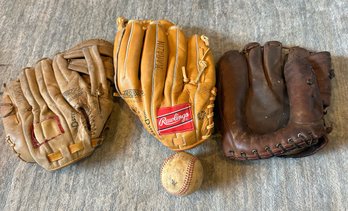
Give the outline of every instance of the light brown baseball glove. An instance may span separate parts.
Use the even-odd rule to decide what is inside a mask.
[[[106,123],[112,110],[111,87],[113,77],[112,52],[113,47],[111,43],[101,40],[89,40],[79,44],[73,48],[57,55],[52,59],[43,59],[37,62],[34,67],[24,68],[18,80],[11,81],[4,86],[3,100],[0,107],[7,141],[20,159],[29,162],[36,162],[47,170],[54,170],[66,166],[91,154],[94,150],[103,141],[103,133],[106,129]]]
[[[149,20],[127,20],[123,18],[118,18],[118,31],[115,38],[114,49],[115,84],[119,94],[139,118],[146,129],[166,146],[175,151],[187,150],[203,142],[212,134],[214,125],[213,120],[213,110],[216,93],[215,82],[215,71],[213,58],[207,37],[197,35],[187,38],[179,27],[166,20],[153,21]]]

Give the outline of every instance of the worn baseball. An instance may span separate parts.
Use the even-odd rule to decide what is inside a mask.
[[[183,152],[179,152],[172,155],[165,160],[162,166],[161,171],[161,180],[162,184],[166,191],[174,195],[181,196],[185,196],[190,194],[197,190],[201,186],[203,178],[203,168],[201,163],[198,158],[189,153]]]

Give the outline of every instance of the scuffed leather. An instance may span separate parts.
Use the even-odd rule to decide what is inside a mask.
[[[187,38],[179,27],[166,20],[150,21],[152,20],[127,20],[123,18],[118,18],[118,31],[115,36],[114,51],[115,83],[119,94],[138,117],[148,132],[158,139],[162,144],[175,151],[187,150],[203,142],[210,136],[213,131],[213,108],[216,92],[215,83],[216,83],[214,62],[212,54],[209,48],[208,39],[204,36],[194,35]],[[192,107],[192,111],[194,126],[194,130],[163,135],[159,134],[156,122],[158,108],[171,107],[185,103],[189,103]]]
[[[48,170],[55,170],[75,162],[91,154],[102,141],[103,133],[106,129],[106,123],[112,111],[112,87],[113,83],[112,44],[102,40],[87,40],[62,53],[58,53],[52,60],[46,58],[39,61],[32,67],[24,68],[18,80],[11,81],[4,86],[4,93],[0,109],[8,142],[18,157],[27,162],[35,162]]]
[[[306,156],[314,153],[325,146],[328,141],[327,135],[328,129],[325,125],[324,118],[324,109],[330,105],[331,88],[330,81],[333,74],[331,67],[331,57],[329,52],[323,52],[315,53],[299,47],[287,48],[283,47],[281,43],[276,41],[271,41],[262,46],[257,43],[251,43],[245,46],[243,52],[233,51],[226,52],[218,63],[218,101],[220,114],[224,153],[228,157],[239,160],[268,158],[273,156],[296,157]]]

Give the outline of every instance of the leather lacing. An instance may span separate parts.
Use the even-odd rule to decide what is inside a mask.
[[[208,63],[204,60],[207,55],[210,51],[210,48],[207,48],[207,49],[199,60],[198,63],[199,67],[197,68],[199,69],[198,74],[195,80],[190,80],[187,76],[186,69],[184,65],[182,68],[183,79],[184,83],[188,83],[197,86],[198,83],[202,75],[205,71],[208,66]],[[216,92],[216,88],[214,87],[211,91],[211,96],[209,99],[209,105],[207,106],[208,112],[207,118],[209,123],[206,128],[208,130],[207,134],[202,136],[203,140],[207,139],[211,136],[214,126],[213,118],[214,114],[213,110],[214,106],[214,102],[217,94]],[[206,47],[209,47],[209,40],[207,36],[201,35],[200,38],[204,43]]]
[[[207,125],[206,129],[208,130],[207,134],[202,136],[203,141],[204,140],[207,139],[211,136],[214,126],[213,118],[214,114],[214,112],[212,111],[214,107],[214,101],[216,97],[216,92],[215,88],[211,90],[211,96],[209,100],[210,100],[210,104],[207,107],[208,110],[210,110],[209,114],[207,116],[209,124]]]
[[[269,146],[266,146],[265,149],[267,152],[273,156],[275,155]]]
[[[310,133],[307,137],[306,135],[302,133],[298,133],[297,137],[301,140],[307,145],[309,146],[312,145],[313,138],[312,137]]]
[[[294,147],[292,148],[296,148],[300,149],[301,147],[296,143],[295,142],[293,139],[294,138],[288,138],[287,140],[288,144],[292,145]]]
[[[300,131],[297,135],[297,138],[303,142],[300,143],[304,143],[308,146],[311,146],[316,144],[318,143],[318,139],[314,137],[312,133],[310,132],[306,133],[307,135],[301,132]],[[282,150],[281,151],[280,154],[282,154],[291,150],[295,148],[300,149],[304,149],[299,144],[295,142],[293,138],[288,138],[287,141],[287,143],[293,146],[288,149],[287,149],[280,143],[276,144],[275,147]],[[270,155],[275,156],[277,155],[275,153],[270,146],[265,146],[264,148]],[[252,148],[251,153],[255,155],[260,159],[262,159],[261,155],[260,154],[257,149],[253,149]],[[247,156],[246,152],[240,152],[240,157],[245,158],[243,159],[248,160],[250,157]],[[235,151],[231,150],[227,151],[231,154],[230,157],[232,158],[236,158],[235,153]]]
[[[308,146],[312,146],[318,143],[318,138],[315,138],[311,132],[308,132],[306,136],[305,134],[301,132],[297,134],[297,138],[303,142],[300,143],[304,143]],[[292,139],[294,138],[288,138],[287,143],[291,145],[292,147],[288,149],[287,149],[280,143],[276,144],[275,147],[282,150],[279,154],[282,154],[295,148],[299,149],[303,148]],[[323,117],[324,125],[325,129],[328,134],[332,131],[332,125],[327,126],[327,125],[324,118]],[[272,151],[271,147],[267,146],[264,148],[270,155],[275,156],[274,152]],[[335,74],[334,69],[330,69],[328,77],[331,79],[335,77]],[[259,153],[258,150],[254,149],[250,151],[260,159],[262,158]],[[247,55],[251,49],[255,47],[256,46],[249,46],[249,48],[245,49],[244,48],[242,52]],[[293,47],[282,46],[282,49],[289,52],[293,50],[295,48]],[[314,84],[313,79],[310,78],[306,80],[306,84],[310,86]],[[248,160],[248,157],[245,152],[241,152],[240,155],[242,157],[246,160]],[[231,155],[232,153],[231,158],[236,157],[235,155],[235,151],[231,150],[228,151]],[[323,115],[327,114],[327,108],[329,107],[325,107],[323,111]],[[260,46],[262,50],[265,47],[261,46]],[[310,51],[309,51],[311,53],[315,53]]]
[[[248,158],[245,152],[241,152],[241,154],[240,152],[241,156],[247,160]]]
[[[258,158],[261,159],[261,157],[256,149],[253,149],[252,152],[253,153],[256,155],[257,155]]]
[[[26,161],[22,158],[20,153],[18,153],[15,149],[15,143],[12,141],[10,136],[6,136],[6,141],[10,146],[19,159],[20,159],[25,162],[28,162]]]
[[[210,48],[208,48],[207,49],[204,53],[202,57],[200,58],[198,62],[199,65],[198,70],[199,68],[198,74],[195,80],[190,80],[187,76],[186,69],[184,65],[182,68],[183,79],[184,83],[189,83],[193,85],[197,85],[198,81],[199,83],[200,78],[208,66],[207,62],[204,60],[206,56],[210,50]],[[209,46],[209,38],[203,35],[200,38],[204,43],[207,47]]]
[[[329,122],[329,124],[327,123],[324,117],[322,118],[326,133],[328,133],[328,134],[332,132],[333,126],[332,122]],[[324,110],[324,115],[326,115],[328,110],[328,108],[327,106]]]

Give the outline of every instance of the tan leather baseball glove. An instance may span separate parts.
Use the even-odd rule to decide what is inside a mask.
[[[29,162],[36,162],[47,170],[54,170],[66,166],[91,154],[94,150],[103,141],[103,133],[106,129],[106,123],[112,110],[111,90],[110,90],[113,78],[112,49],[112,44],[102,40],[89,40],[79,44],[73,48],[57,55],[52,59],[43,59],[37,62],[34,67],[24,68],[18,80],[11,81],[5,85],[1,107],[1,112],[7,141],[20,159]]]
[[[213,120],[213,110],[216,93],[215,82],[215,71],[213,58],[207,37],[197,35],[187,38],[179,27],[166,20],[153,21],[149,20],[127,20],[123,18],[118,18],[118,31],[115,37],[114,50],[115,84],[119,94],[139,118],[146,129],[150,133],[166,146],[173,150],[177,151],[189,149],[205,141],[212,133],[214,125]]]

